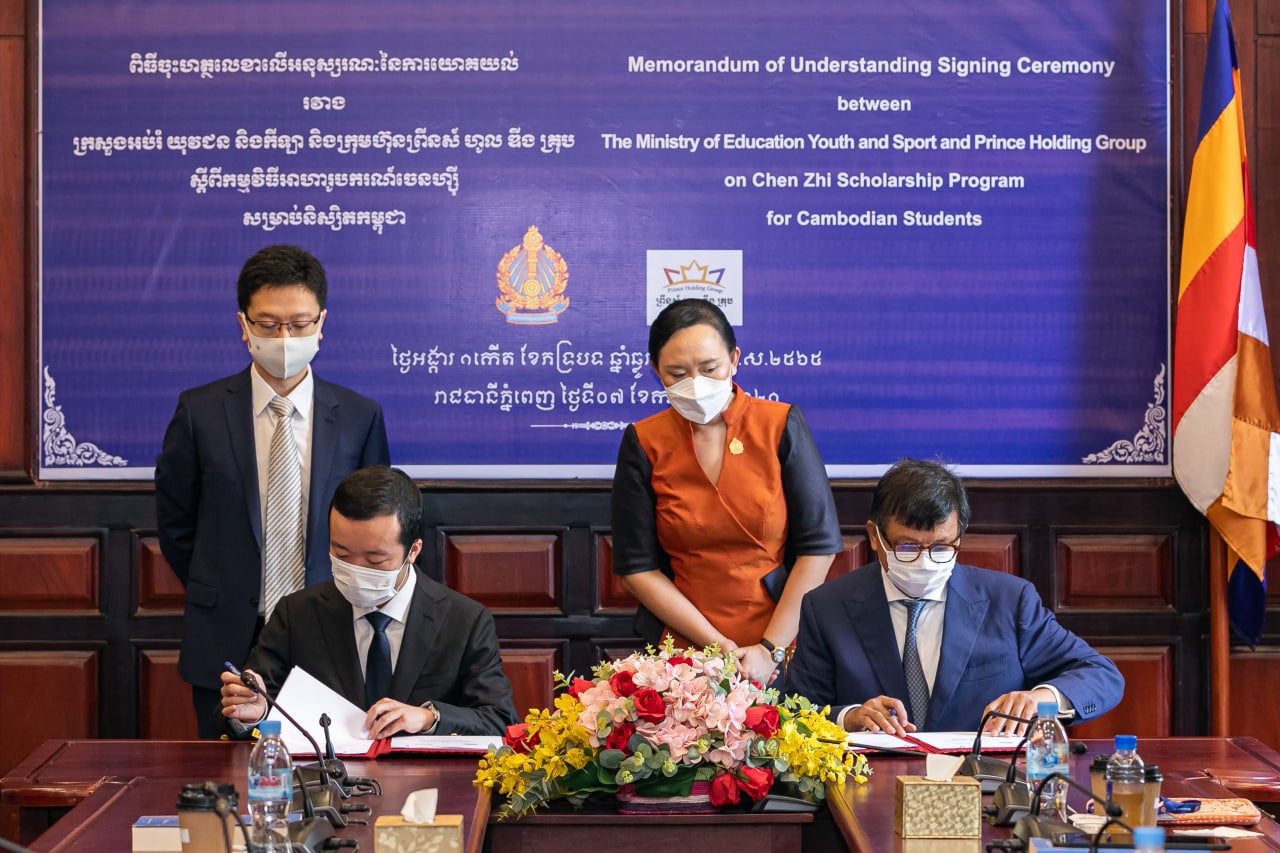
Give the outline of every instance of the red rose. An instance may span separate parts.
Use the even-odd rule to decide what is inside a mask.
[[[661,722],[665,717],[665,703],[661,695],[655,690],[651,688],[645,688],[634,693],[633,700],[636,714],[640,719],[654,723]]]
[[[605,743],[605,747],[609,749],[617,749],[630,754],[629,743],[635,732],[635,725],[630,721],[624,721],[614,725]]]
[[[529,737],[528,726],[525,722],[507,726],[504,738],[504,743],[518,753],[525,754],[529,753],[531,748],[537,745],[540,737],[536,734],[531,738]]]
[[[609,679],[610,686],[615,694],[620,697],[628,697],[633,695],[637,689],[634,683],[633,674],[629,671],[624,670],[616,673]]]
[[[739,802],[740,796],[738,784],[733,775],[729,773],[718,773],[711,782],[709,796],[711,804],[719,808]]]
[[[763,767],[742,767],[738,772],[737,784],[746,795],[753,800],[758,800],[766,796],[773,785],[774,777],[773,772]]]
[[[746,727],[761,735],[770,736],[777,730],[780,722],[777,707],[772,705],[754,705],[747,709],[745,720]]]
[[[584,692],[595,686],[593,681],[581,678],[575,677],[569,686],[567,691],[569,695],[575,698],[579,697]]]
[[[689,657],[677,655],[668,659],[668,663],[672,666],[675,666],[681,664],[693,665],[693,660]]]

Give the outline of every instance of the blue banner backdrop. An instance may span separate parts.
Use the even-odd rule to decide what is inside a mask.
[[[563,1],[212,2],[47,0],[42,4],[41,359],[44,380],[41,477],[148,479],[178,392],[245,367],[233,286],[242,260],[267,243],[292,242],[315,252],[330,272],[329,316],[315,370],[384,404],[395,463],[419,478],[609,477],[622,427],[666,405],[646,355],[647,322],[666,301],[692,294],[717,299],[735,321],[743,356],[737,379],[748,392],[802,405],[832,476],[873,476],[901,455],[942,456],[970,476],[1167,476],[1169,217],[1168,24],[1165,0],[963,3],[911,0],[891,4]]]

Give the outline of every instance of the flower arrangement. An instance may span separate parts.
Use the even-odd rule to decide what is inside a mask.
[[[661,647],[595,666],[592,680],[555,674],[557,685],[565,691],[556,697],[554,710],[531,710],[524,722],[508,728],[503,745],[482,758],[474,785],[495,791],[507,799],[499,810],[499,817],[520,816],[561,797],[579,806],[592,794],[632,794],[645,797],[687,797],[695,782],[710,783],[709,802],[718,808],[739,802],[743,795],[757,801],[781,783],[789,794],[817,802],[825,797],[824,785],[851,777],[863,784],[870,772],[865,758],[844,749],[845,732],[802,696],[780,700],[777,691],[751,683],[734,654],[715,646],[677,651],[669,637]]]

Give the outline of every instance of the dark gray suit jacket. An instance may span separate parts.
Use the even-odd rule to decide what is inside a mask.
[[[187,591],[178,671],[188,683],[218,690],[225,660],[241,666],[248,654],[258,616],[262,577],[262,524],[253,423],[250,369],[182,393],[155,465],[156,513],[161,552]],[[390,462],[382,409],[376,402],[315,376],[310,479],[306,539],[306,584],[313,584],[331,577],[328,549],[328,507],[338,483],[355,469]]]
[[[510,684],[503,671],[493,617],[482,605],[428,578],[419,568],[417,580],[389,690],[390,698],[415,706],[433,700],[441,720],[435,734],[500,734],[516,720]],[[274,697],[293,667],[299,666],[361,708],[368,708],[353,626],[353,610],[331,580],[286,596],[276,607],[246,665],[260,675],[269,694]]]
[[[1122,699],[1124,680],[1112,662],[1060,625],[1029,582],[1006,574],[957,564],[949,581],[945,607],[941,653],[925,723],[919,728],[926,731],[975,731],[987,704],[1005,693],[1047,683],[1057,688],[1074,706],[1078,720],[1089,720],[1113,708]],[[833,710],[883,695],[906,701],[907,686],[878,563],[873,563],[819,586],[803,598],[796,651],[787,671],[785,692],[802,694],[821,706],[829,703]]]

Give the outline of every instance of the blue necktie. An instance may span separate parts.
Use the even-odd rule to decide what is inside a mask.
[[[365,616],[375,631],[368,650],[366,661],[365,682],[366,705],[370,706],[380,699],[388,696],[392,674],[390,643],[385,631],[392,618],[381,611],[374,611]]]
[[[919,598],[919,600],[906,600],[902,602],[909,610],[909,618],[903,655],[903,667],[908,689],[908,696],[910,720],[919,730],[923,730],[927,715],[929,700],[929,690],[921,662],[917,645],[918,633],[918,621],[927,601]]]

